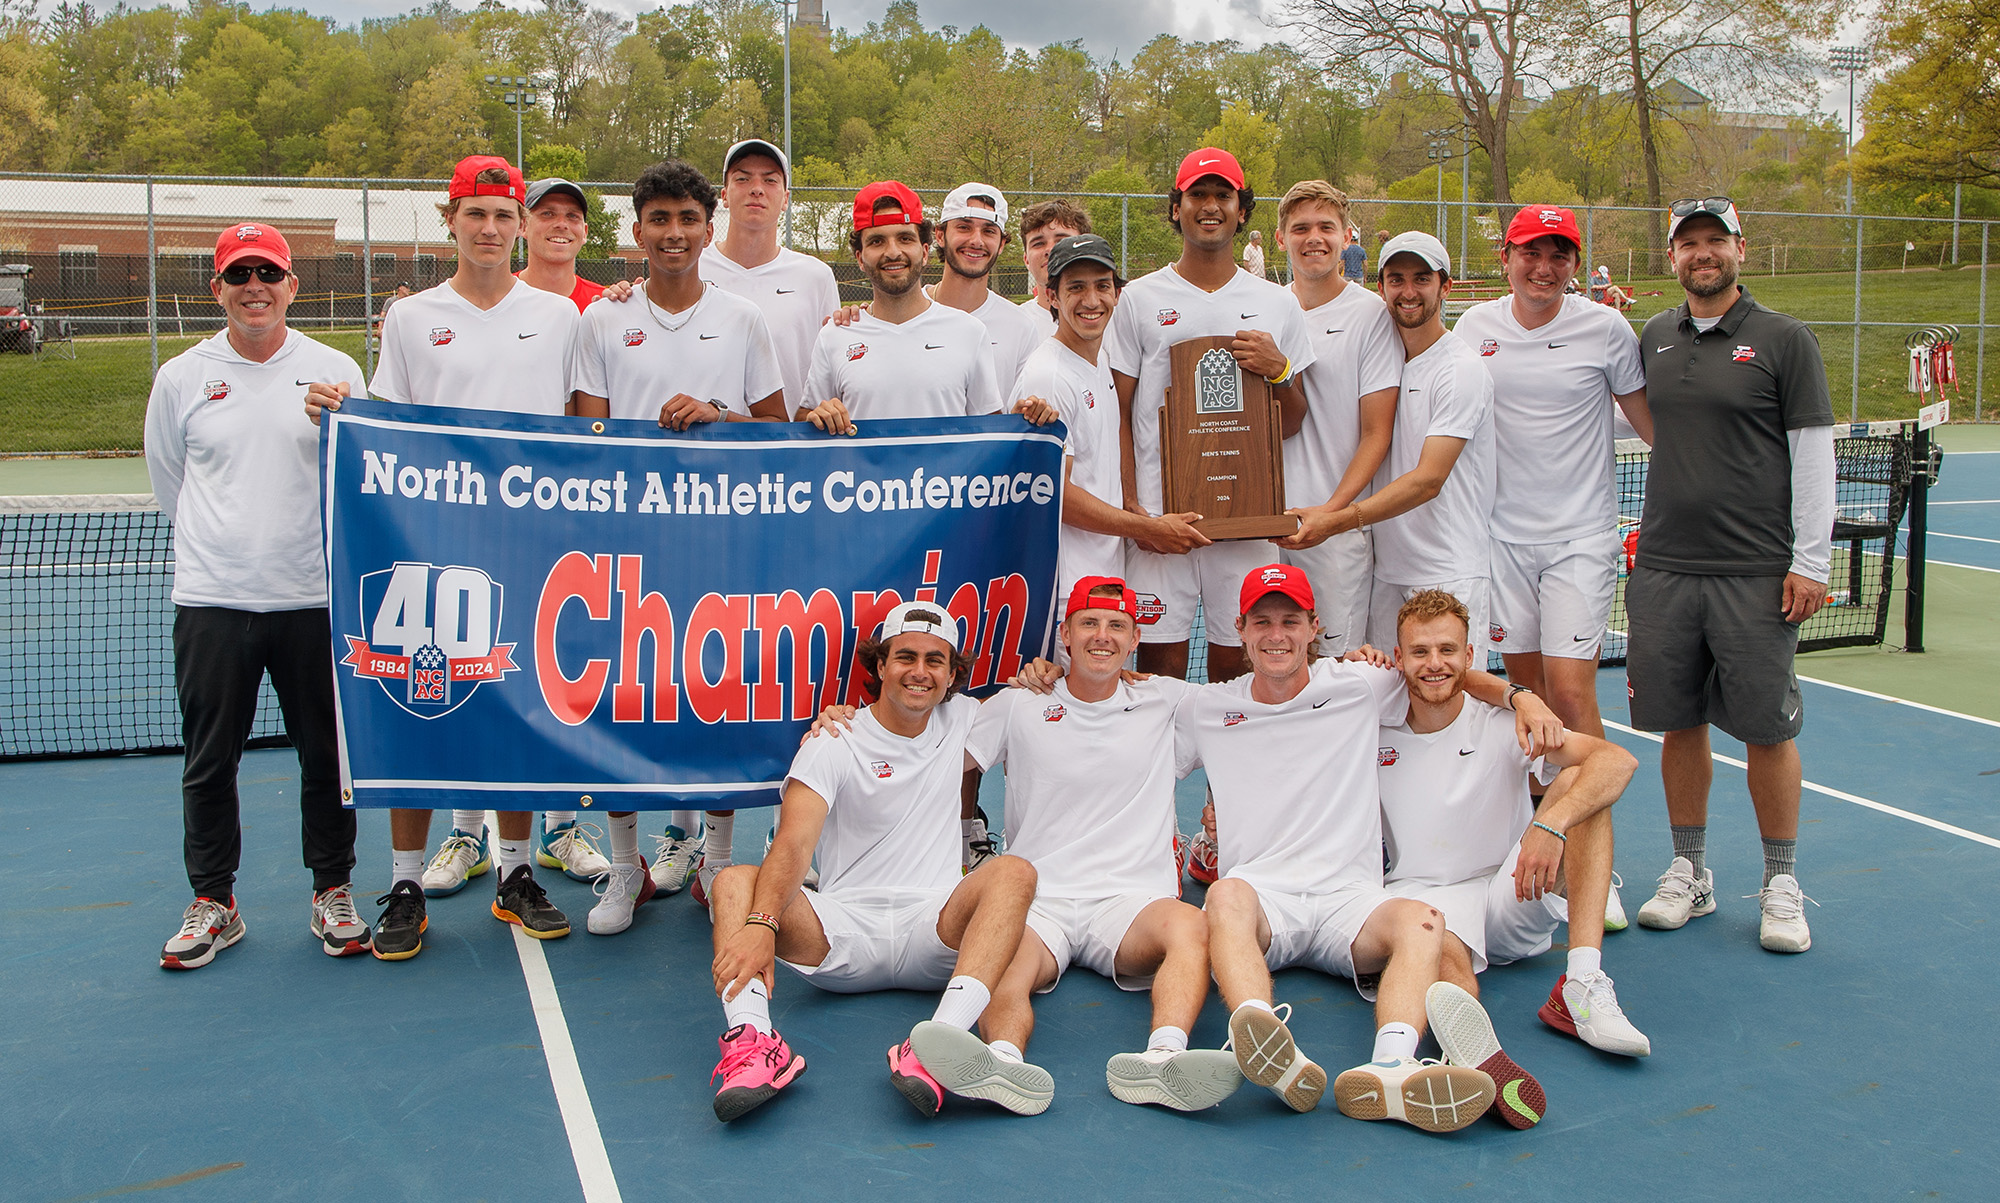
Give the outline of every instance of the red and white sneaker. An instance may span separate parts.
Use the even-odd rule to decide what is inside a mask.
[[[1525,1129],[1539,1124],[1547,1109],[1545,1093],[1537,1080],[1504,1053],[1487,1013],[1470,993],[1453,983],[1434,982],[1425,993],[1426,1016],[1447,1064],[1483,1071],[1494,1083],[1493,1111],[1513,1128]]]
[[[722,1057],[711,1078],[721,1077],[722,1083],[713,1101],[713,1108],[719,1120],[727,1122],[739,1117],[766,1102],[805,1071],[807,1062],[801,1055],[795,1054],[778,1033],[763,1034],[748,1024],[741,1024],[724,1034],[718,1041]]]
[[[247,930],[232,897],[226,902],[198,896],[185,911],[179,931],[163,947],[160,962],[163,969],[189,970],[208,965],[218,953],[241,939]]]
[[[935,1117],[941,1109],[944,1090],[919,1060],[907,1038],[903,1043],[888,1050],[887,1055],[892,1085],[926,1117]]]
[[[1177,835],[1175,842],[1177,868],[1192,881],[1205,885],[1212,885],[1218,878],[1216,846],[1202,830],[1191,836]]]
[[[1557,981],[1547,1002],[1538,1010],[1538,1017],[1550,1027],[1573,1036],[1599,1050],[1632,1057],[1650,1056],[1650,1040],[1627,1019],[1618,1003],[1611,978],[1601,971],[1572,978],[1566,974]]]

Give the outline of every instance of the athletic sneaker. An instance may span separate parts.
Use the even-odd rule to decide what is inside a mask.
[[[530,866],[524,864],[517,867],[500,885],[491,909],[496,918],[519,927],[528,935],[537,939],[553,939],[569,935],[570,926],[566,916],[548,900],[547,895],[534,877]]]
[[[1641,926],[1661,930],[1674,930],[1683,926],[1690,918],[1708,915],[1715,910],[1715,904],[1712,871],[1705,867],[1698,880],[1693,873],[1692,862],[1684,857],[1675,856],[1665,874],[1660,877],[1657,893],[1640,908],[1637,918]]]
[[[559,869],[572,880],[592,882],[611,867],[610,863],[599,851],[591,837],[600,834],[594,826],[581,826],[573,820],[559,825],[551,832],[545,823],[541,824],[537,833],[536,860],[541,867]]]
[[[484,826],[476,837],[455,827],[444,840],[422,875],[422,891],[429,897],[449,896],[461,890],[471,878],[485,874],[492,866]]]
[[[1206,885],[1212,885],[1218,877],[1216,845],[1208,839],[1205,831],[1197,831],[1193,836],[1177,835],[1175,843],[1177,867],[1192,881]]]
[[[1493,1104],[1496,1095],[1493,1079],[1482,1070],[1407,1057],[1386,1061],[1373,1061],[1346,1071],[1335,1080],[1334,1091],[1339,1111],[1352,1118],[1367,1120],[1396,1119],[1430,1132],[1451,1132],[1471,1124]]]
[[[425,894],[416,881],[404,880],[396,883],[390,893],[377,899],[377,904],[386,906],[374,929],[371,950],[375,958],[387,960],[409,959],[421,951],[423,934],[427,928],[427,910]]]
[[[1650,1055],[1650,1041],[1624,1015],[1616,997],[1612,979],[1601,971],[1575,977],[1563,975],[1552,989],[1549,999],[1538,1011],[1538,1017],[1551,1028],[1574,1036],[1598,1050],[1634,1057],[1644,1057]]]
[[[659,893],[671,896],[686,888],[692,878],[695,866],[701,858],[705,840],[704,834],[690,838],[679,826],[668,825],[663,835],[654,837],[657,845],[650,876]]]
[[[1471,994],[1453,983],[1437,981],[1428,988],[1425,998],[1426,1016],[1447,1065],[1479,1069],[1492,1080],[1497,1094],[1492,1108],[1501,1119],[1518,1130],[1537,1125],[1546,1113],[1546,1096],[1538,1081],[1518,1065],[1502,1049],[1486,1011]]]
[[[246,928],[232,896],[226,903],[203,897],[196,898],[184,912],[182,924],[175,936],[165,943],[161,956],[161,968],[189,971],[206,965],[223,949],[232,945],[244,936]]]
[[[1619,891],[1623,880],[1614,871],[1607,895],[1604,923],[1604,930],[1608,933],[1623,931],[1630,925]]]
[[[1215,1106],[1238,1089],[1245,1079],[1232,1052],[1217,1050],[1178,1050],[1152,1049],[1138,1053],[1114,1054],[1105,1067],[1109,1092],[1122,1101],[1135,1104],[1156,1104],[1182,1111],[1196,1111]]]
[[[639,903],[641,890],[650,883],[645,866],[621,865],[611,866],[598,877],[595,889],[599,899],[587,915],[587,930],[594,935],[610,935],[622,932],[632,925],[634,910]]]
[[[366,923],[361,920],[354,906],[352,884],[345,883],[313,895],[310,927],[312,934],[321,939],[326,954],[338,957],[358,954],[369,951],[371,933]]]
[[[1274,1010],[1240,1005],[1229,1018],[1230,1040],[1226,1049],[1232,1052],[1243,1077],[1278,1094],[1294,1111],[1309,1112],[1316,1107],[1328,1084],[1325,1071],[1298,1050],[1286,1023],[1291,1012],[1290,1004],[1280,1004]]]
[[[956,1026],[928,1019],[913,1027],[907,1045],[935,1083],[955,1094],[994,1102],[1017,1114],[1034,1115],[1046,1110],[1053,1098],[1053,1077],[1048,1071],[1032,1064],[1000,1057],[976,1034]]]
[[[926,1069],[913,1051],[911,1043],[907,1038],[902,1044],[890,1048],[887,1053],[892,1086],[926,1117],[935,1117],[941,1109],[944,1090]]]
[[[721,1060],[711,1076],[711,1082],[718,1076],[723,1080],[712,1103],[718,1120],[727,1122],[739,1117],[767,1101],[806,1070],[806,1059],[792,1052],[782,1037],[773,1032],[767,1036],[748,1024],[741,1024],[719,1037]]]
[[[1758,894],[1761,912],[1760,929],[1760,945],[1766,950],[1791,953],[1803,952],[1811,948],[1811,938],[1803,907],[1804,902],[1818,903],[1804,895],[1795,877],[1789,874],[1775,875]]]
[[[704,854],[697,862],[690,890],[692,898],[705,909],[710,907],[710,897],[714,880],[726,866],[710,867]]]
[[[989,831],[987,818],[982,809],[978,809],[974,819],[966,820],[962,826],[962,871],[968,874],[993,857],[1000,854],[1000,838]]]

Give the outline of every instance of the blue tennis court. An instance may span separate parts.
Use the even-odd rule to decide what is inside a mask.
[[[1930,491],[1928,521],[1929,543],[1927,559],[2000,572],[2000,451],[1949,452],[1938,484]]]

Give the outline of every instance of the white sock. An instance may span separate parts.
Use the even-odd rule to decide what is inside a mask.
[[[1414,1058],[1418,1047],[1419,1037],[1413,1026],[1404,1023],[1393,1022],[1381,1026],[1376,1035],[1371,1060],[1378,1062],[1394,1061],[1406,1058]]]
[[[988,1047],[994,1055],[1002,1060],[1018,1064],[1025,1063],[1024,1053],[1019,1048],[1009,1041],[1000,1040],[989,1042]]]
[[[1567,954],[1566,974],[1572,979],[1601,971],[1601,949],[1592,947],[1572,947]]]
[[[669,827],[676,828],[683,834],[678,838],[687,838],[701,831],[701,812],[686,810],[669,811],[668,820]]]
[[[637,813],[607,816],[608,833],[613,863],[634,866],[641,864],[638,848],[637,825]]]
[[[544,831],[553,833],[564,824],[576,822],[578,812],[572,811],[562,812],[554,811],[546,811],[544,815]]]
[[[496,842],[495,854],[499,864],[499,878],[502,883],[518,867],[529,864],[531,852],[531,840],[510,841],[503,837]]]
[[[480,835],[484,826],[485,811],[477,810],[459,810],[454,809],[452,813],[453,828],[477,839]]]
[[[425,862],[424,850],[420,848],[413,850],[392,849],[392,889],[396,882],[407,880],[421,883],[421,879]]]
[[[1149,1038],[1148,1051],[1160,1050],[1178,1052],[1187,1050],[1189,1046],[1189,1034],[1184,1030],[1174,1026],[1164,1025],[1154,1029]]]
[[[749,1024],[759,1032],[768,1035],[774,1032],[769,1010],[769,996],[761,979],[753,978],[736,995],[734,999],[723,1001],[726,1025],[731,1030],[743,1024]]]
[[[703,856],[711,870],[732,865],[734,811],[722,814],[708,813],[705,818],[707,836],[704,843]]]
[[[975,977],[960,975],[950,980],[938,1003],[933,1019],[969,1031],[974,1028],[990,1000],[990,990]]]
[[[1251,1008],[1274,1012],[1274,1008],[1271,1002],[1265,1000],[1252,998],[1239,1005],[1235,1010],[1241,1010],[1245,1008]]]

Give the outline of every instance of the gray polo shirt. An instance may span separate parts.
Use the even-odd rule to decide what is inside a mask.
[[[1818,341],[1802,322],[1756,303],[1745,289],[1716,327],[1698,333],[1685,305],[1656,315],[1643,327],[1641,353],[1655,434],[1635,563],[1651,569],[1703,575],[1785,575],[1793,559],[1790,430],[1834,424]]]

